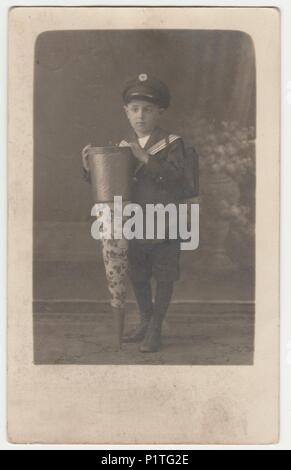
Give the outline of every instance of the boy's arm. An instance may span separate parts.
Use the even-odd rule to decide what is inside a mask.
[[[167,159],[160,159],[155,155],[149,155],[147,163],[145,165],[145,169],[152,178],[161,183],[166,184],[176,184],[183,180],[184,174],[184,167],[185,163],[184,148],[183,141],[179,139],[169,145]]]
[[[83,167],[82,166],[83,173],[83,177],[85,180],[86,181],[89,183],[91,183],[91,178],[90,171],[88,171]]]

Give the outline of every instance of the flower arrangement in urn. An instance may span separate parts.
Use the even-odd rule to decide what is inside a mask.
[[[205,246],[210,256],[208,261],[213,269],[224,270],[232,270],[238,265],[251,266],[253,262],[252,248],[254,245],[255,203],[255,127],[242,127],[235,121],[210,122],[205,119],[198,119],[192,129],[192,138],[199,157],[201,198],[200,197],[201,213],[201,247]],[[230,253],[226,250],[226,245],[232,249]],[[230,243],[225,243],[227,238]]]

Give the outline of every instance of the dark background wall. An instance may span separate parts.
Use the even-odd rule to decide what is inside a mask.
[[[255,62],[251,38],[242,33],[231,31],[190,31],[143,30],[137,31],[65,31],[45,32],[37,38],[35,51],[34,136],[34,218],[37,223],[50,224],[78,223],[87,220],[90,213],[91,201],[89,188],[81,177],[80,150],[87,143],[102,145],[119,142],[127,131],[128,124],[123,112],[121,93],[126,80],[142,72],[153,74],[166,82],[172,92],[172,104],[162,124],[170,130],[183,135],[196,116],[203,116],[211,120],[236,120],[243,126],[255,125]],[[41,228],[36,234],[43,251],[55,242],[47,235],[46,239],[41,238]]]

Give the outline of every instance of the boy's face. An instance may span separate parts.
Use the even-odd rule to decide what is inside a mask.
[[[150,134],[155,128],[164,109],[156,104],[141,100],[134,100],[124,107],[128,118],[130,123],[136,134],[140,137],[146,136]]]

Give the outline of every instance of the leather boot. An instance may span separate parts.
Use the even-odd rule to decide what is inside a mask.
[[[166,315],[169,306],[173,291],[173,285],[174,285],[172,281],[164,281],[162,282],[158,282],[157,285],[155,300],[154,309],[144,340],[140,347],[140,351],[144,353],[149,352],[155,352],[159,350],[161,343],[161,339],[162,323]]]
[[[162,322],[163,318],[158,317],[154,316],[156,317],[152,317],[150,322],[144,339],[141,345],[140,346],[140,351],[144,353],[149,352],[155,352],[159,350],[160,348],[161,342],[161,338]]]
[[[145,336],[150,320],[152,314],[151,312],[147,313],[143,312],[139,312],[140,314],[140,321],[138,325],[130,332],[126,335],[124,336],[123,341],[126,342],[138,342],[143,340]]]
[[[150,320],[153,311],[152,294],[151,285],[149,280],[145,280],[147,281],[135,282],[132,283],[133,289],[135,294],[139,309],[140,321],[138,325],[129,334],[124,337],[124,342],[138,342],[143,340],[145,336]]]

